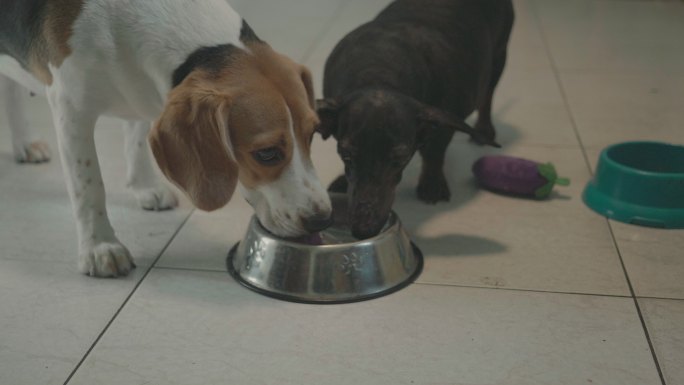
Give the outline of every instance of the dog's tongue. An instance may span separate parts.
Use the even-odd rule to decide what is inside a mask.
[[[292,238],[291,241],[298,243],[309,245],[313,245],[317,246],[319,245],[323,245],[323,240],[320,233],[313,233],[315,234],[311,234],[296,238]]]

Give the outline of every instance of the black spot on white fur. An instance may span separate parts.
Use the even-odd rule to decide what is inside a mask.
[[[174,71],[172,77],[172,86],[175,87],[181,84],[190,73],[197,69],[202,69],[217,75],[223,69],[230,65],[236,55],[243,50],[231,44],[226,44],[209,47],[202,47],[192,53],[183,64]]]

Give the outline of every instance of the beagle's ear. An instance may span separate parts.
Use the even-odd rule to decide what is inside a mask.
[[[474,141],[480,144],[500,148],[502,147],[492,139],[485,136],[484,133],[471,127],[464,121],[441,109],[429,106],[422,106],[421,112],[418,115],[419,124],[421,125],[421,137],[425,138],[430,135],[430,131],[436,127],[450,129],[450,130],[463,132],[471,136]]]
[[[181,85],[171,93],[164,112],[150,133],[149,140],[156,161],[167,178],[185,192],[195,206],[201,210],[212,211],[225,206],[230,200],[236,187],[238,176],[238,166],[233,156],[228,128],[228,115],[230,110],[231,100],[229,96],[209,90],[202,90],[186,85]]]
[[[314,89],[313,84],[312,75],[309,69],[305,66],[301,66],[301,71],[300,69],[302,83],[303,83],[306,90],[308,99],[309,105],[312,109],[315,109],[315,102],[316,104],[314,93]]]
[[[328,98],[330,99],[323,99],[317,100],[316,105],[317,113],[320,120],[320,124],[317,130],[321,135],[324,140],[337,133],[340,104],[334,99]]]

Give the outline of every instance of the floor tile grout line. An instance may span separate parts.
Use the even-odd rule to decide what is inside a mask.
[[[652,300],[672,301],[677,301],[681,302],[684,301],[684,298],[670,298],[666,297],[646,296],[638,296],[635,298],[639,299]]]
[[[159,259],[162,257],[173,241],[191,217],[195,210],[192,209],[174,232],[152,263],[150,265],[131,291],[99,334],[71,372],[63,384],[64,385],[68,385],[73,377],[105,334],[138,289],[155,266]]]
[[[473,289],[494,290],[514,292],[524,292],[546,294],[558,294],[584,296],[618,298],[631,299],[631,295],[604,294],[594,293],[568,292],[545,290],[524,289],[514,288],[494,287],[440,283],[422,282],[415,282],[414,285],[424,286],[447,287]],[[180,271],[224,274],[226,271],[203,268],[189,268],[162,266],[156,266],[155,268],[159,270]]]
[[[441,287],[452,287],[459,288],[478,289],[493,290],[515,292],[535,293],[544,294],[560,294],[565,295],[586,296],[595,297],[618,298],[628,299],[633,298],[629,295],[607,294],[575,292],[568,292],[548,290],[523,289],[517,288],[493,287],[471,285],[451,284],[434,283],[426,282],[416,282],[413,284],[417,285]]]
[[[581,137],[578,126],[568,99],[555,59],[552,54],[547,36],[540,17],[536,0],[528,0],[532,2],[532,11],[548,58],[555,76],[557,84],[565,105],[571,123],[584,157],[585,163],[591,175],[594,175],[588,156],[587,151]],[[652,358],[661,381],[662,385],[667,385],[647,326],[632,284],[610,221],[606,218],[607,225],[616,251],[635,306],[636,311],[642,325],[643,332],[652,355]]]
[[[228,274],[227,270],[216,270],[208,268],[189,268],[169,266],[155,266],[155,269],[160,270],[179,271],[196,272],[211,273]]]
[[[644,334],[650,349],[654,363],[661,381],[662,385],[667,385],[660,363],[647,326],[639,303],[639,299],[636,295],[633,285],[630,278],[618,243],[612,226],[609,220],[606,217],[606,221],[621,265],[630,290],[635,307],[643,329]]]
[[[535,0],[529,0],[532,4],[532,11],[541,39],[555,79],[569,119],[579,146],[582,152],[585,163],[591,175],[593,175],[591,164],[577,124],[577,122],[572,111],[567,94],[564,87],[556,61],[551,51],[547,36],[540,17]]]
[[[561,291],[534,289],[509,288],[503,287],[494,287],[446,283],[424,282],[415,282],[414,285],[426,286],[445,287],[476,289],[495,290],[517,292],[524,292],[546,294],[560,294],[582,296],[633,299],[632,295],[607,294],[565,291]],[[154,268],[158,270],[164,270],[180,272],[193,272],[204,273],[227,274],[227,271],[215,269],[207,268],[181,267],[173,266],[155,266]],[[675,298],[646,296],[639,296],[638,299],[676,301],[683,302],[684,298]]]
[[[494,290],[514,292],[522,292],[546,294],[558,294],[582,296],[616,298],[631,299],[632,295],[605,294],[593,293],[573,292],[569,291],[565,292],[561,291],[527,289],[514,288],[494,287],[468,285],[453,284],[443,283],[420,282],[414,282],[414,285],[424,286],[447,287],[473,289]],[[193,272],[204,273],[227,274],[227,271],[205,268],[189,268],[169,266],[155,266],[155,269],[160,270],[164,270],[180,272]]]
[[[470,285],[442,283],[428,282],[414,282],[415,285],[427,286],[465,288],[493,290],[537,293],[544,294],[559,294],[585,296],[632,299],[632,295],[607,294],[565,291],[561,291],[534,289],[509,288],[503,287],[494,287]],[[181,267],[173,266],[155,266],[154,268],[158,270],[164,270],[182,272],[184,271],[189,272],[227,274],[227,271],[215,269],[207,268]],[[674,298],[650,296],[637,296],[638,299],[672,301],[684,302],[684,298]]]
[[[319,37],[315,39],[307,48],[302,55],[301,63],[306,63],[311,57],[313,53],[318,46],[332,29],[334,22],[343,11],[349,5],[349,1],[341,0],[339,4],[333,13],[328,22],[323,29],[318,35]]]

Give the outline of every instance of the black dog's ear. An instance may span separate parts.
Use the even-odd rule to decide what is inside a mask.
[[[316,105],[317,113],[320,120],[320,124],[317,130],[321,135],[324,141],[337,132],[338,118],[340,107],[339,103],[334,99],[328,98],[330,99],[321,99],[317,100]]]
[[[501,145],[497,143],[492,139],[488,138],[481,132],[471,127],[461,119],[455,117],[449,113],[440,109],[433,107],[425,106],[419,114],[418,117],[419,122],[428,127],[422,130],[430,130],[429,126],[434,126],[446,128],[456,131],[463,132],[471,136],[472,139],[479,144],[493,146],[491,147],[501,148]]]

